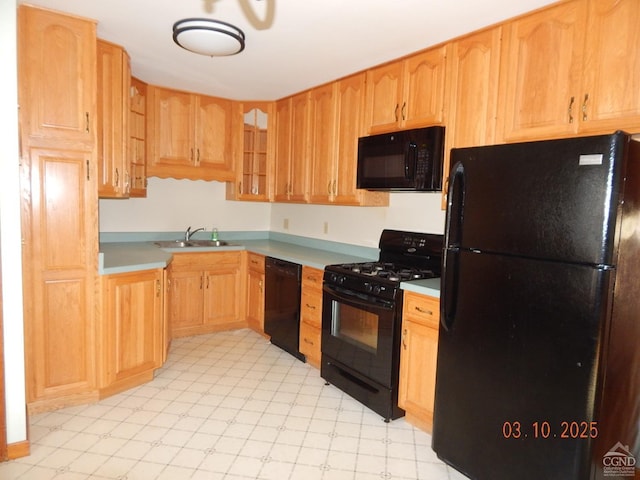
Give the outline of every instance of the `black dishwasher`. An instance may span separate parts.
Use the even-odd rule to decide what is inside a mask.
[[[302,361],[306,361],[305,356],[299,352],[300,305],[301,287],[301,265],[271,257],[265,257],[265,307],[264,330],[271,338],[271,343],[281,348]]]

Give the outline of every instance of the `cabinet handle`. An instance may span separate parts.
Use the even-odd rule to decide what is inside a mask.
[[[238,190],[239,194],[242,194],[243,193],[242,188],[242,182],[240,182],[242,181],[238,182]]]
[[[396,123],[399,119],[398,112],[399,108],[399,104],[396,104],[394,112],[395,119]]]
[[[125,175],[124,188],[125,193],[128,193],[130,190],[130,175],[128,171],[125,171]]]
[[[261,279],[259,282],[259,290],[261,294],[263,291],[263,282]]]
[[[193,163],[194,161],[194,150],[192,147],[190,150],[190,162]]]
[[[415,310],[421,313],[423,313],[429,315],[433,315],[433,311],[421,308],[422,307],[416,306],[415,305]]]
[[[306,307],[310,309],[314,310],[317,308],[313,305],[309,305],[311,304],[306,303]]]
[[[90,164],[88,158],[86,161],[86,180],[89,181],[90,179]]]
[[[327,187],[327,191],[330,196],[332,193],[332,183],[333,182],[329,181]]]
[[[406,100],[403,104],[401,112],[402,119],[403,121],[407,118],[405,118],[406,108]]]
[[[156,280],[156,297],[160,297],[161,289],[160,280]]]
[[[304,338],[304,342],[311,345],[314,345],[314,342],[309,340],[306,338]]]
[[[198,147],[196,150],[196,164],[198,164],[199,166],[200,160],[200,151]]]
[[[210,278],[208,274],[206,277],[206,289],[209,289],[209,282]]]
[[[402,340],[403,349],[405,350],[407,349],[406,340],[407,332],[407,328],[403,329]]]
[[[568,109],[569,123],[573,123],[573,115],[572,110],[575,99],[573,95],[570,99],[570,101]]]
[[[90,131],[90,125],[89,112],[86,112],[85,115],[85,127],[86,133],[89,133]]]
[[[117,167],[115,170],[115,187],[118,187],[119,185],[119,171]]]
[[[202,291],[203,287],[203,275],[201,275],[200,282],[200,288]]]
[[[583,121],[587,121],[587,103],[589,98],[589,94],[587,92],[584,97],[584,100],[582,106],[582,119]]]

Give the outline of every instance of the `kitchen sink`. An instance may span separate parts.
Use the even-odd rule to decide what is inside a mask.
[[[234,246],[235,244],[230,243],[226,241],[218,240],[191,240],[187,241],[181,240],[171,240],[167,241],[158,241],[153,243],[162,248],[206,248],[211,247]]]

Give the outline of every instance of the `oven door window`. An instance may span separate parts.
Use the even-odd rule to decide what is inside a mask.
[[[331,309],[332,313],[331,335],[375,355],[377,353],[379,328],[379,316],[375,313],[333,300]]]

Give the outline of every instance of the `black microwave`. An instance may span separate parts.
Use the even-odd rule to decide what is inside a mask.
[[[423,128],[380,134],[359,138],[358,143],[357,172],[357,188],[371,190],[394,191],[442,191],[442,172],[444,153],[444,134],[445,128],[441,126],[432,126]]]

